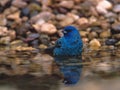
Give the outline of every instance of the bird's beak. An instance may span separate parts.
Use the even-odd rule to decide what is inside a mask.
[[[68,33],[64,30],[62,30],[62,33],[64,34]]]

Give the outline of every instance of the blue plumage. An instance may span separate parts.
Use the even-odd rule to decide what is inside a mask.
[[[57,40],[56,43],[55,47],[53,51],[54,56],[76,56],[81,55],[83,44],[78,30],[73,26],[66,26],[63,31],[64,35],[64,36]]]

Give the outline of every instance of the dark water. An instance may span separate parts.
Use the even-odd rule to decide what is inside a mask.
[[[66,62],[66,58],[64,58],[62,62],[58,60],[56,61],[59,65],[59,68],[62,73],[63,77],[64,78],[59,78],[58,76],[54,75],[45,75],[40,77],[36,77],[31,75],[29,75],[13,76],[9,77],[2,74],[0,76],[0,90],[75,90],[73,89],[78,90],[120,90],[120,59],[119,55],[115,56],[110,54],[109,52],[102,52],[102,54],[96,54],[92,55],[88,54],[83,55],[83,61],[81,65],[81,59],[75,59],[71,58],[70,57],[69,62]],[[10,57],[10,55],[6,58],[5,54],[4,54],[1,52],[2,59],[16,59],[16,57],[20,58],[21,59],[27,59],[31,58],[29,57],[24,53],[24,55],[18,54],[21,56],[15,56],[15,57],[11,55]],[[103,54],[104,53],[104,56]]]

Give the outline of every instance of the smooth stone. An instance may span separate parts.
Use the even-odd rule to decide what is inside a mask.
[[[39,38],[41,43],[45,45],[49,45],[50,39],[50,37],[48,35],[44,34],[40,34],[40,38]]]
[[[82,37],[87,37],[88,33],[89,32],[84,31],[80,31],[81,38]]]
[[[111,34],[110,30],[106,30],[100,33],[100,38],[107,38],[111,36]]]
[[[47,34],[55,34],[57,31],[56,27],[52,24],[48,23],[46,23],[41,26],[41,31],[39,31]]]
[[[13,0],[12,3],[12,5],[19,8],[23,8],[27,6],[27,3],[22,0]]]
[[[97,39],[94,39],[90,41],[89,44],[91,50],[99,50],[101,46],[100,40],[99,42]]]
[[[43,20],[47,21],[53,18],[54,18],[54,16],[51,12],[43,11],[44,12],[40,12],[40,13],[36,15],[31,18],[31,22],[35,23],[36,22],[39,20],[43,19]]]
[[[88,25],[89,23],[88,19],[83,17],[81,18],[79,18],[77,22],[80,26],[84,25]]]
[[[27,8],[22,8],[21,12],[21,16],[29,16],[30,12],[30,9],[26,7]]]
[[[38,33],[32,33],[28,35],[28,38],[30,38],[34,40],[34,39],[38,39],[40,36],[40,34]]]
[[[112,27],[111,31],[113,34],[117,34],[120,33],[120,23],[115,23],[111,25],[113,26]]]
[[[96,7],[97,11],[101,14],[107,14],[108,13],[107,9],[108,10],[112,8],[112,3],[106,0],[102,0],[100,1],[99,1],[98,5]]]
[[[43,23],[40,28],[35,28],[37,32],[42,33],[49,34],[47,35],[55,34],[57,31],[56,27],[52,24],[48,23]]]
[[[7,24],[7,20],[4,15],[0,15],[0,26],[5,26]]]
[[[52,0],[36,0],[41,3],[42,3],[42,6],[47,6],[52,4]]]
[[[78,19],[79,19],[79,16],[76,15],[71,13],[67,13],[67,14],[64,18],[60,23],[61,26],[66,26],[71,24]]]
[[[57,20],[61,20],[60,21],[65,19],[67,17],[63,14],[57,14],[56,17]]]
[[[20,46],[27,46],[27,44],[26,44],[21,40],[15,40],[11,42],[10,45],[13,49],[14,48]]]
[[[70,0],[72,1],[66,1],[68,0],[64,1],[61,1],[59,4],[60,6],[66,8],[70,9],[74,7],[74,1]]]
[[[3,36],[1,37],[6,36],[8,35],[8,31],[7,27],[1,27],[0,25],[0,36]]]
[[[112,37],[118,40],[120,40],[120,33],[118,34],[114,34]]]
[[[16,8],[18,7],[12,6],[11,7],[4,10],[4,15],[7,16],[18,11],[20,9]]]
[[[40,43],[39,48],[43,50],[47,48],[47,46],[43,44],[41,44]]]
[[[120,11],[120,4],[118,4],[113,7],[113,11],[116,13],[119,13]]]
[[[13,20],[17,20],[20,19],[20,11],[13,13],[7,16],[7,19]]]
[[[32,4],[29,4],[28,8],[29,8],[31,12],[36,11],[40,12],[41,10],[41,8],[39,4],[35,3],[30,3]]]
[[[8,36],[0,38],[0,44],[5,45],[9,45],[11,40],[12,39]]]
[[[32,51],[37,50],[35,48],[31,47],[23,46],[25,47],[22,46],[18,46],[11,49],[17,51],[23,52],[21,51]]]
[[[16,38],[16,34],[15,30],[9,30],[8,32],[8,36],[10,36],[11,40],[17,39]]]
[[[61,25],[59,26],[65,27],[63,26],[71,25],[74,21],[74,19],[70,17],[66,17],[64,20],[59,23]]]
[[[118,41],[119,40],[113,39],[107,39],[105,42],[106,45],[115,45]]]
[[[89,39],[93,39],[98,37],[98,34],[95,32],[93,31],[89,33],[88,36]]]
[[[0,0],[0,4],[1,6],[5,6],[10,0]]]
[[[110,17],[117,18],[117,15],[116,14],[112,12],[108,12],[105,16],[107,18],[112,18]]]

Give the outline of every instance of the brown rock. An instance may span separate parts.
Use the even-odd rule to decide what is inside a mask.
[[[9,30],[8,33],[9,37],[10,35],[11,40],[14,40],[16,37],[16,32],[13,30]]]
[[[48,35],[56,33],[57,31],[56,27],[52,24],[48,23],[44,23],[39,26],[34,26],[37,31],[37,32],[41,33],[50,34]]]
[[[89,22],[87,18],[82,17],[78,19],[77,23],[81,26],[85,26],[89,24]]]
[[[87,37],[88,33],[89,32],[84,31],[80,31],[81,38],[82,37]]]
[[[61,21],[62,20],[63,20],[67,17],[63,14],[58,14],[57,16],[56,14],[56,19]]]
[[[11,40],[12,39],[8,36],[0,38],[0,44],[5,45],[9,45]]]
[[[70,1],[65,0],[67,1],[61,1],[59,5],[66,8],[70,9],[74,7],[74,1],[70,0]]]
[[[31,20],[32,23],[34,23],[42,19],[43,20],[47,21],[55,17],[54,16],[51,12],[43,11],[45,12],[42,12],[38,14],[37,15],[32,17]]]
[[[102,14],[107,14],[108,11],[106,11],[112,8],[112,3],[108,2],[110,1],[105,0],[101,0],[96,7],[97,11]]]
[[[70,25],[79,18],[79,16],[72,13],[66,13],[68,14],[64,17],[62,18],[64,18],[60,23],[61,26],[65,26]]]
[[[7,24],[7,20],[4,15],[0,15],[0,26],[5,26]]]
[[[101,32],[100,35],[101,38],[107,38],[111,36],[111,34],[110,30],[108,30]]]
[[[7,27],[0,27],[0,36],[7,36],[8,35],[8,31]]]
[[[16,12],[7,16],[7,19],[15,20],[19,20],[20,18],[20,11]]]
[[[88,35],[88,38],[91,39],[97,38],[98,36],[98,34],[97,33],[93,31],[94,32],[90,32]]]
[[[22,0],[13,0],[12,3],[13,6],[20,8],[25,8],[23,7],[27,6],[27,3]]]
[[[45,33],[49,34],[53,34],[57,32],[57,30],[55,26],[52,24],[46,23],[41,26],[41,31],[39,31]]]
[[[90,41],[89,45],[91,50],[99,50],[101,46],[101,43],[96,39],[94,39]]]
[[[0,0],[0,4],[1,6],[5,6],[10,0]]]

